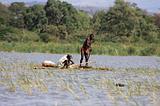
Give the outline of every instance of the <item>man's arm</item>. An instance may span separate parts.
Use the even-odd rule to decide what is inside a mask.
[[[75,63],[71,60],[70,59],[71,64],[73,64]]]
[[[91,42],[89,38],[87,38],[86,40],[86,44],[89,48],[91,43]]]
[[[96,41],[93,39],[92,38],[91,43],[94,43]]]
[[[62,61],[63,65],[62,69],[66,67],[67,69],[67,64],[68,66],[67,61],[66,59],[63,63]]]

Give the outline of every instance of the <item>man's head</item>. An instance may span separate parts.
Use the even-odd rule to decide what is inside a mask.
[[[94,34],[90,34],[89,36],[91,40],[94,40]]]
[[[73,58],[72,55],[68,54],[67,55],[67,59],[70,60]]]

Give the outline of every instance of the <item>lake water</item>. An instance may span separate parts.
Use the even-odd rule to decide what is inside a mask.
[[[0,66],[4,68],[7,72],[6,73],[3,69],[0,73],[0,106],[93,106],[128,106],[138,106],[136,105],[145,106],[158,106],[160,103],[160,58],[155,56],[104,56],[92,55],[90,59],[91,66],[100,67],[109,67],[114,69],[110,71],[99,71],[93,70],[89,71],[71,70],[50,69],[38,70],[32,70],[30,65],[26,67],[25,65],[30,63],[35,64],[41,64],[41,62],[45,60],[49,60],[57,62],[59,58],[64,55],[54,54],[32,53],[19,53],[11,52],[13,53],[4,52],[0,52]],[[22,90],[19,84],[19,81],[21,73],[34,81],[36,79],[40,80],[47,87],[48,91],[44,92],[32,86],[32,92],[31,96],[27,91]],[[13,93],[8,89],[7,78],[16,85],[16,89]],[[73,55],[74,62],[79,64],[80,55]],[[115,84],[123,84],[124,86],[120,87]],[[11,76],[11,78],[3,77],[6,75]],[[49,72],[52,75],[48,75]],[[32,74],[36,73],[36,75]]]
[[[160,68],[160,57],[152,56],[106,56],[92,55],[90,58],[90,62],[92,66],[112,67],[113,68]],[[28,62],[39,63],[39,64],[45,60],[50,60],[54,62],[57,62],[63,55],[56,54],[52,54],[34,53],[17,53],[13,52],[13,53],[4,52],[0,52],[0,59],[3,60],[1,59],[8,61],[14,62],[15,61],[24,61]],[[75,63],[79,64],[80,56],[81,55],[73,55],[73,59],[75,62]]]

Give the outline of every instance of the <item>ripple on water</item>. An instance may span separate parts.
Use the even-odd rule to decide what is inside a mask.
[[[52,70],[48,70],[54,72],[54,76],[49,78],[42,76],[45,78],[48,89],[48,93],[42,93],[36,90],[33,90],[33,94],[29,96],[26,92],[23,91],[19,88],[17,88],[16,92],[9,92],[6,87],[0,86],[0,106],[90,106],[94,105],[99,106],[112,106],[116,104],[122,106],[135,105],[135,101],[140,105],[144,105],[151,104],[147,101],[149,101],[150,95],[143,96],[133,96],[133,98],[128,98],[131,100],[128,104],[124,99],[124,95],[117,95],[115,90],[128,90],[127,80],[134,82],[130,85],[147,81],[154,81],[158,83],[160,81],[160,77],[158,75],[156,78],[152,77],[148,77],[147,75],[137,74],[120,70],[103,72],[95,71],[74,71],[69,73],[60,71]],[[97,62],[90,65],[97,66],[117,68],[160,68],[160,58],[156,57],[130,56],[99,56],[95,55],[91,57],[91,61],[95,61]],[[6,65],[20,63],[24,64],[27,63],[33,63],[38,64],[45,60],[51,60],[55,62],[63,55],[55,54],[29,53],[14,53],[0,52],[0,63],[5,63]],[[66,86],[60,85],[63,80],[65,83],[69,83],[73,87],[74,93],[66,89]],[[127,86],[123,88],[118,88],[113,85],[116,83],[122,83]],[[79,64],[80,55],[73,55],[74,61]],[[111,81],[112,85],[109,85],[109,83],[103,85],[103,81]],[[10,72],[10,74],[15,75],[14,82],[17,77],[15,73]],[[18,71],[22,72],[25,71],[18,68],[17,72]],[[10,66],[6,68],[15,68],[19,66],[14,67]],[[101,86],[107,87],[102,89]],[[100,87],[100,83],[102,83]],[[28,74],[30,73],[25,73]]]

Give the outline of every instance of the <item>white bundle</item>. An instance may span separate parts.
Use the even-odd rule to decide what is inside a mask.
[[[44,60],[46,61],[42,62],[42,66],[47,67],[55,67],[56,65],[57,64],[49,60]]]

